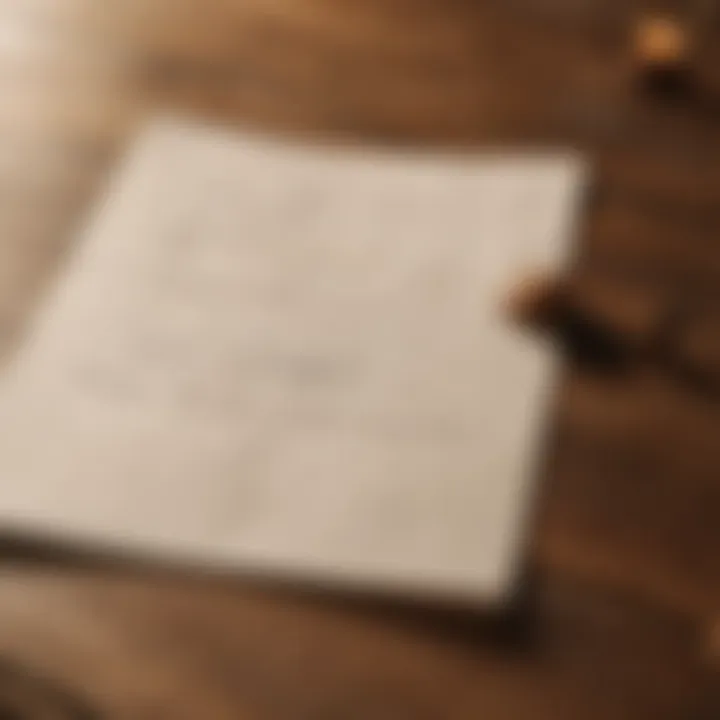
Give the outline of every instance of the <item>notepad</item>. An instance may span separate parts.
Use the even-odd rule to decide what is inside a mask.
[[[320,146],[253,137],[168,118],[150,124],[134,142],[66,261],[4,377],[0,394],[0,528],[178,562],[199,563],[322,585],[442,597],[486,604],[501,602],[513,588],[527,538],[524,529],[539,472],[543,437],[556,376],[552,352],[507,323],[498,306],[511,281],[527,270],[559,269],[568,257],[585,170],[574,153],[429,153]]]

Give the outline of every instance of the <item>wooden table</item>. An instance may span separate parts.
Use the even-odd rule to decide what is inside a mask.
[[[389,606],[366,599],[316,596],[226,578],[194,577],[63,559],[9,542],[4,543],[0,573],[0,697],[14,695],[27,715],[0,712],[0,717],[65,717],[342,720],[720,718],[718,654],[712,650],[711,629],[720,616],[720,400],[689,390],[648,360],[621,377],[606,378],[571,366],[557,406],[556,434],[533,530],[527,593],[514,623],[496,623],[470,615]],[[643,93],[635,83],[627,38],[637,7],[624,0],[99,0],[0,0],[0,329],[8,351],[20,337],[35,303],[58,267],[83,214],[96,197],[127,137],[148,113],[168,106],[268,131],[363,142],[472,145],[507,143],[569,144],[585,149],[594,162],[597,186],[589,207],[579,263],[604,269],[642,297],[670,299],[701,290],[710,305],[720,311],[720,33],[709,26],[697,64],[702,93],[684,98],[659,98]],[[720,325],[709,341],[720,343]]]

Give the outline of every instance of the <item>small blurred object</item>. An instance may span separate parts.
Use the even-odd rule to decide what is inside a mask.
[[[504,310],[509,320],[523,327],[556,336],[572,355],[591,364],[616,367],[644,359],[660,363],[674,379],[706,396],[720,393],[720,342],[717,330],[720,325],[720,313],[713,309],[676,300],[665,302],[647,290],[616,282],[602,276],[580,275],[569,277],[538,274],[522,278],[509,289]]]
[[[606,278],[584,274],[566,278],[546,274],[530,276],[520,279],[509,291],[505,311],[512,321],[526,327],[558,334],[563,342],[572,352],[592,356],[587,359],[619,359],[649,351],[663,327],[664,310],[654,297],[641,290],[610,281]]]
[[[563,280],[554,275],[541,272],[536,272],[522,278],[511,287],[504,301],[503,311],[505,316],[514,323],[532,329],[545,329],[557,323],[561,312],[566,303],[566,289]]]
[[[678,18],[662,15],[645,15],[639,20],[635,30],[634,45],[634,57],[642,80],[654,89],[672,89],[682,86],[686,83],[689,73],[693,48],[692,37],[688,27]]]

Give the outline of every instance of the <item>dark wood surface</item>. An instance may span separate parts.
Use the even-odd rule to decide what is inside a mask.
[[[720,620],[720,398],[669,373],[666,367],[647,358],[613,379],[571,364],[558,400],[551,449],[532,536],[527,589],[514,622],[500,624],[466,614],[395,607],[365,599],[301,594],[248,582],[61,561],[6,543],[0,570],[0,701],[27,709],[25,717],[67,717],[339,720],[720,718],[720,648],[712,649],[712,629]],[[172,107],[246,127],[347,141],[482,146],[505,143],[571,144],[589,153],[596,175],[579,253],[579,267],[602,276],[609,296],[632,292],[651,304],[696,300],[704,310],[703,347],[720,353],[720,251],[720,26],[705,11],[696,59],[696,88],[681,97],[655,97],[638,86],[629,41],[640,4],[617,0],[18,0],[0,0],[0,330],[5,348],[11,349],[129,134],[150,112]],[[677,3],[684,13],[695,13],[703,3]]]

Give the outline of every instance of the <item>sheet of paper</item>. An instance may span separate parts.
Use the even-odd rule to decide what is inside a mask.
[[[317,149],[233,135],[166,119],[150,126],[135,144],[48,297],[27,340],[6,373],[0,404],[0,527],[25,530],[170,558],[214,563],[312,581],[494,602],[505,596],[513,582],[553,378],[551,353],[504,323],[497,306],[509,283],[523,270],[559,266],[567,254],[584,167],[573,154],[420,156],[349,149]]]

